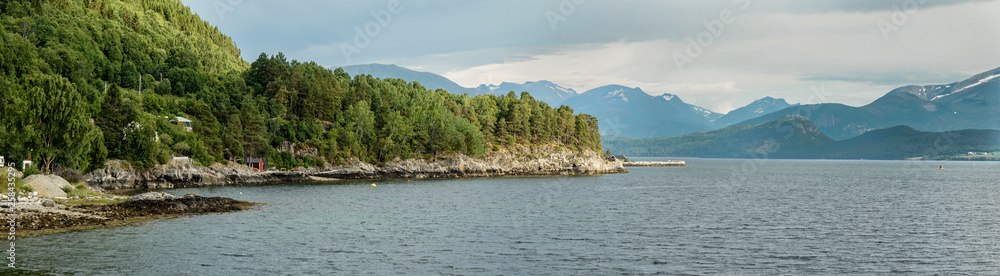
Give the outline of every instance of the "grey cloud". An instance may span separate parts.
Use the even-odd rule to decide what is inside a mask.
[[[939,69],[913,70],[897,70],[893,71],[877,70],[860,70],[845,72],[832,72],[808,74],[800,76],[798,80],[809,81],[838,81],[863,83],[873,85],[886,85],[893,86],[916,85],[946,84],[958,81],[969,77],[969,74],[950,70],[945,70]]]
[[[769,11],[775,11],[795,13],[817,13],[840,12],[866,12],[891,11],[897,8],[901,9],[913,7],[920,8],[926,8],[959,4],[974,2],[987,2],[995,0],[840,0],[836,1],[822,0],[771,0],[773,1],[754,2],[756,8],[760,8]]]

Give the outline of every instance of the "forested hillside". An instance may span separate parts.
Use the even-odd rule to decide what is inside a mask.
[[[369,163],[449,152],[478,156],[503,145],[557,143],[571,148],[601,150],[596,118],[565,107],[553,108],[527,94],[499,96],[489,95],[471,97],[426,89],[419,84],[395,79],[375,79],[367,75],[350,76],[341,70],[330,70],[312,62],[287,61],[281,53],[271,56],[262,53],[257,60],[247,65],[232,41],[175,0],[132,1],[7,1],[0,4],[0,154],[13,161],[30,157],[47,169],[62,167],[85,171],[102,166],[107,159],[124,159],[141,168],[169,161],[170,156],[189,156],[202,164],[225,162],[229,157],[270,156],[274,165],[285,167],[343,161],[354,156]],[[316,157],[304,157],[275,149],[290,143],[316,150]],[[188,131],[178,124],[176,116],[193,120],[193,131]]]
[[[604,136],[605,147],[614,153],[632,156],[684,157],[733,158],[772,158],[776,156],[788,156],[796,154],[802,149],[825,145],[834,141],[822,134],[812,122],[802,116],[791,115],[756,125],[745,125],[733,126],[714,131],[694,133],[670,137],[664,137],[637,139],[620,136]]]
[[[971,152],[994,152],[1000,150],[1000,130],[979,130],[973,129],[942,132],[922,132],[907,126],[897,126],[889,128],[870,131],[857,137],[802,151],[796,158],[858,159],[902,159],[918,157],[923,157],[929,159],[951,159],[958,155],[962,155]]]

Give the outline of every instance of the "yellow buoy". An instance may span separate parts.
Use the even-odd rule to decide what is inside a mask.
[[[376,187],[376,184],[374,183],[371,184],[372,187]]]

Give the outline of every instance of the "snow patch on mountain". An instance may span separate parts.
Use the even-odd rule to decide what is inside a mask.
[[[572,95],[576,95],[577,93],[573,90],[560,86],[558,86],[555,88],[565,93]]]
[[[690,108],[698,114],[707,119],[709,119],[709,122],[712,122],[718,119],[721,115],[716,113],[712,111],[695,105],[689,104]]]
[[[946,96],[954,94],[973,87],[987,82],[998,77],[1000,77],[1000,73],[996,75],[992,75],[979,80],[975,83],[961,88],[953,91],[949,93],[936,96],[929,101],[933,101]]]

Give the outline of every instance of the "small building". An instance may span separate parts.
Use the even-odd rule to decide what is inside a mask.
[[[192,165],[194,164],[193,159],[190,158],[186,156],[171,156],[171,160],[168,162],[171,164],[188,165]]]
[[[626,156],[622,155],[612,155],[605,158],[605,159],[609,161],[626,161],[628,158]]]
[[[177,116],[176,119],[177,124],[181,126],[187,131],[191,131],[193,130],[192,125],[192,121],[188,119],[183,117]]]
[[[267,170],[268,166],[268,161],[266,157],[259,158],[253,157],[246,157],[244,158],[243,159],[243,164],[257,169],[261,172]]]

